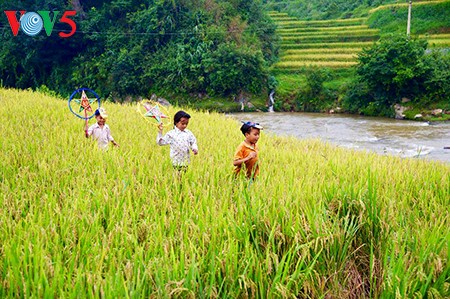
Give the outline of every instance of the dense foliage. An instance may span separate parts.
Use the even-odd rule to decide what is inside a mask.
[[[261,3],[256,0],[198,0],[194,1],[178,0],[125,0],[105,1],[101,0],[43,1],[17,1],[7,0],[1,9],[34,11],[43,10],[57,11],[76,10],[77,33],[68,39],[61,38],[54,32],[50,37],[43,33],[32,38],[20,32],[15,38],[4,15],[1,19],[0,73],[2,86],[22,88],[46,86],[54,90],[67,93],[76,87],[89,86],[104,96],[122,98],[127,95],[136,96],[146,96],[155,91],[170,91],[176,93],[207,93],[215,95],[237,94],[241,92],[260,93],[266,89],[268,74],[267,69],[276,56],[275,27],[263,11]],[[66,25],[57,23],[54,30],[67,30]]]
[[[267,5],[270,9],[285,12],[292,16],[293,16],[306,20],[319,20],[343,18],[350,18],[358,14],[358,11],[364,10],[364,8],[372,7],[376,7],[380,5],[395,2],[391,0],[357,0],[353,1],[341,0],[315,0],[317,1],[301,0],[286,1],[280,0],[266,0]]]
[[[401,102],[404,97],[416,103],[447,101],[450,97],[450,60],[450,55],[438,51],[426,53],[427,41],[411,39],[403,35],[391,35],[381,40],[372,47],[363,50],[359,56],[359,64],[357,68],[357,79],[349,89],[344,102],[347,109],[353,112],[361,112],[372,115],[389,114],[390,108],[393,104]]]

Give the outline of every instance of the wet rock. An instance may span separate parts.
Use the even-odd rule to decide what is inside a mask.
[[[404,119],[405,117],[406,116],[402,113],[407,110],[408,110],[408,108],[400,105],[401,104],[396,104],[394,105],[395,115],[395,119]]]

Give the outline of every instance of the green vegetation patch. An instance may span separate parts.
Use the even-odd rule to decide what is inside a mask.
[[[450,28],[450,1],[444,1],[446,2],[430,3],[420,5],[412,4],[411,34],[438,33],[442,33],[449,32]],[[401,6],[392,6],[380,9],[371,14],[366,23],[372,28],[379,28],[382,34],[397,32],[406,32],[408,9],[407,5]]]

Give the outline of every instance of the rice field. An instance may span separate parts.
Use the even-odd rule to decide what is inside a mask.
[[[428,40],[428,44],[430,48],[437,48],[450,47],[450,39],[444,40],[446,39],[434,39],[430,38],[432,39],[426,39]]]
[[[354,25],[355,26],[359,26],[363,24],[366,19],[364,18],[340,19],[326,20],[304,21],[296,19],[293,20],[291,17],[280,16],[280,17],[275,16],[274,20],[280,28],[304,27],[323,27],[350,26]]]
[[[357,48],[315,48],[301,49],[297,49],[287,50],[283,51],[283,54],[287,56],[288,55],[312,54],[350,54],[357,53],[363,50],[362,49],[362,48],[355,47]]]
[[[329,32],[338,31],[365,30],[370,28],[366,25],[357,25],[353,26],[347,26],[325,27],[304,27],[306,28],[298,27],[281,29],[281,28],[276,31],[280,34],[299,32]]]
[[[398,8],[403,7],[407,7],[409,6],[409,2],[403,2],[405,3],[401,3],[391,4],[381,5],[377,7],[370,10],[369,11],[370,14],[380,10]],[[426,5],[439,3],[447,1],[448,0],[417,0],[413,2],[414,7],[415,6]]]
[[[352,54],[335,54],[327,53],[325,54],[304,54],[286,55],[281,58],[285,61],[297,61],[299,60],[306,61],[355,61],[357,57],[356,55]]]
[[[242,140],[239,122],[221,114],[187,110],[192,117],[188,127],[197,137],[200,151],[181,180],[174,176],[169,156],[169,148],[156,146],[156,127],[137,113],[134,105],[103,104],[109,115],[107,123],[120,147],[102,151],[83,135],[84,122],[70,113],[66,99],[55,98],[38,92],[0,89],[1,138],[0,145],[0,297],[53,298],[305,298],[446,298],[450,296],[449,232],[450,166],[443,163],[383,156],[337,148],[317,140],[299,140],[289,137],[278,137],[264,131],[260,140],[261,176],[252,183],[232,177],[232,158],[236,147]],[[169,113],[173,115],[180,107],[169,107]]]
[[[339,68],[344,68],[352,66],[357,64],[357,61],[327,61],[316,59],[317,60],[311,59],[310,60],[296,61],[285,61],[277,62],[274,66],[275,68],[280,69],[280,68],[284,69],[288,69],[297,70],[303,67],[316,67]]]
[[[326,39],[327,37],[348,36],[356,36],[364,38],[364,37],[369,36],[378,36],[378,30],[374,29],[361,29],[363,30],[357,29],[353,29],[351,30],[330,31],[332,32],[325,31],[305,31],[301,33],[301,37],[307,37],[314,36],[314,37]],[[294,37],[298,37],[300,33],[296,32],[282,32],[283,39],[288,38]]]
[[[369,29],[364,23],[366,19],[362,18],[329,20],[315,21],[303,21],[295,20],[284,13],[269,12],[278,27],[277,31],[281,38],[281,42],[280,61],[275,64],[272,68],[274,72],[295,72],[302,68],[311,66],[318,67],[327,67],[336,69],[351,67],[357,63],[357,53],[364,47],[368,47],[379,38],[378,30],[374,29]]]
[[[317,49],[319,48],[328,50],[333,49],[337,50],[345,48],[362,48],[371,47],[374,43],[373,41],[365,42],[343,42],[323,43],[325,42],[317,43],[295,43],[283,41],[281,45],[282,47],[282,54],[284,50],[308,49]]]

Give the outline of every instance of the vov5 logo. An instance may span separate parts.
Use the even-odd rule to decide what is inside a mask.
[[[14,36],[17,36],[20,27],[22,32],[29,36],[35,36],[40,33],[44,27],[47,36],[50,36],[60,11],[53,11],[53,18],[50,17],[50,11],[27,12],[24,10],[19,11],[20,13],[20,17],[18,21],[17,16],[17,11],[9,10],[5,10],[4,12],[6,15],[11,29]],[[76,11],[65,11],[62,16],[59,20],[60,23],[64,23],[70,26],[71,30],[69,33],[63,32],[59,32],[59,37],[66,38],[72,36],[76,31],[76,24],[70,17],[76,16]]]

